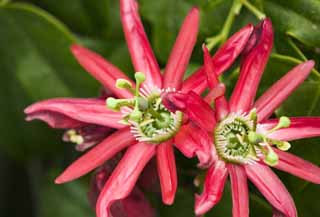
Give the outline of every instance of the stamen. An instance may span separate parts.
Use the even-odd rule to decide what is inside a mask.
[[[123,88],[128,89],[132,92],[134,92],[134,98],[130,99],[116,99],[109,97],[106,102],[107,106],[111,109],[117,111],[121,111],[123,114],[123,118],[120,123],[131,125],[131,131],[135,138],[139,141],[154,143],[160,143],[169,139],[175,135],[179,129],[182,123],[182,113],[178,111],[174,113],[169,111],[163,106],[161,96],[162,92],[167,91],[171,91],[175,89],[160,90],[159,88],[146,85],[141,86],[145,79],[145,75],[140,72],[135,73],[136,87],[134,91],[130,82],[123,79],[118,79],[116,86],[119,88]]]
[[[289,142],[271,139],[266,137],[268,134],[282,128],[288,127],[290,124],[289,118],[285,117],[281,117],[278,124],[264,135],[256,132],[257,126],[257,116],[256,111],[254,108],[248,115],[233,113],[231,114],[216,126],[214,135],[217,152],[222,159],[228,162],[243,164],[251,164],[262,159],[263,159],[265,163],[271,166],[275,166],[278,162],[279,158],[277,154],[273,151],[272,145],[275,145],[279,149],[286,152],[291,146]]]

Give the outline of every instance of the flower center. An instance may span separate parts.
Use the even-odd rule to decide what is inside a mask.
[[[167,90],[161,90],[156,87],[150,87],[146,85],[139,87],[145,79],[144,73],[137,72],[135,75],[136,81],[136,88],[134,89],[129,81],[122,79],[118,79],[116,86],[119,88],[124,88],[129,90],[134,94],[134,98],[128,99],[117,99],[110,97],[107,100],[107,105],[110,109],[123,112],[123,118],[120,122],[127,125],[131,125],[131,131],[138,141],[145,142],[155,143],[157,144],[166,141],[174,136],[180,128],[182,123],[182,113],[178,111],[174,113],[167,110],[162,103],[161,95],[163,91],[169,91]]]
[[[285,151],[290,148],[290,143],[271,139],[267,137],[268,134],[278,129],[290,126],[290,120],[286,117],[281,117],[278,125],[263,135],[256,132],[257,124],[257,118],[256,111],[253,110],[247,115],[233,113],[231,114],[217,125],[214,132],[214,136],[217,152],[220,158],[228,162],[236,163],[240,164],[253,163],[262,159],[269,165],[273,166],[278,163],[278,155],[272,150],[272,145],[276,145],[280,149]]]

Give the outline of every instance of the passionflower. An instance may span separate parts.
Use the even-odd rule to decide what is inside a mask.
[[[294,201],[285,187],[269,166],[285,171],[308,181],[318,184],[320,183],[320,168],[315,165],[287,152],[290,147],[290,140],[320,136],[320,117],[281,117],[277,119],[269,119],[272,114],[291,93],[306,79],[314,65],[313,61],[307,61],[295,67],[279,80],[254,102],[258,85],[272,49],[273,41],[273,34],[271,21],[267,19],[256,27],[243,53],[238,81],[229,100],[224,96],[225,86],[218,81],[216,68],[210,60],[209,51],[203,46],[205,69],[207,74],[210,93],[203,99],[192,91],[188,93],[168,93],[163,99],[165,106],[171,111],[182,111],[191,121],[193,128],[202,128],[202,133],[197,135],[197,140],[190,129],[183,127],[175,138],[175,142],[178,147],[183,143],[192,147],[201,143],[211,143],[211,152],[214,159],[207,172],[204,182],[203,193],[196,196],[195,207],[195,214],[200,215],[205,213],[218,203],[221,198],[226,180],[230,177],[232,190],[233,212],[233,217],[249,217],[249,207],[247,179],[251,181],[275,209],[278,216],[297,217]],[[214,103],[214,109],[210,106]]]
[[[24,110],[28,120],[39,119],[48,123],[51,127],[67,129],[64,138],[79,145],[86,143],[83,148],[92,148],[74,162],[54,181],[58,184],[68,182],[80,177],[99,167],[116,154],[126,149],[125,153],[100,191],[96,206],[97,217],[110,217],[109,208],[113,202],[124,198],[129,195],[143,169],[151,158],[156,157],[163,202],[168,205],[173,203],[177,185],[177,179],[173,143],[175,137],[185,124],[183,120],[183,115],[181,111],[172,112],[165,108],[162,102],[163,94],[176,91],[187,92],[191,90],[201,92],[207,87],[206,74],[203,67],[183,83],[183,76],[196,41],[199,23],[199,12],[197,8],[192,8],[184,21],[171,53],[167,64],[162,75],[154,54],[149,43],[138,13],[138,6],[135,0],[120,0],[120,11],[123,28],[135,72],[135,83],[116,67],[97,54],[79,45],[73,45],[71,49],[73,54],[81,65],[108,90],[112,91],[113,97],[85,99],[61,98],[47,100],[33,104]],[[226,70],[243,50],[253,30],[252,26],[248,25],[238,32],[227,41],[211,59],[219,74]],[[201,165],[207,165],[211,161],[210,146],[198,146],[188,150],[188,156],[198,156]],[[109,136],[106,132],[110,128],[115,129],[114,133]]]

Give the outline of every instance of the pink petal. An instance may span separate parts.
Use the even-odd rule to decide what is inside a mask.
[[[284,185],[280,180],[272,171],[268,166],[263,165],[258,163],[251,165],[249,164],[245,165],[245,169],[248,176],[251,181],[258,189],[271,204],[274,207],[283,213],[288,217],[296,217],[297,214],[294,202],[291,196]]]
[[[245,171],[243,167],[235,164],[228,164],[228,169],[230,177],[232,191],[233,211],[232,209],[233,217],[249,217],[249,197],[247,180],[247,176]]]
[[[66,126],[70,124],[70,119],[74,119],[76,121],[105,126],[113,128],[123,128],[125,125],[118,123],[122,118],[122,114],[118,112],[114,112],[107,109],[106,105],[104,100],[100,99],[86,99],[64,98],[58,98],[54,99],[51,99],[38,102],[26,108],[24,111],[27,116],[26,120],[40,119],[46,121],[49,125],[56,126],[64,126],[61,120],[61,116],[55,116],[57,113],[68,117],[67,121]],[[53,113],[53,115],[49,115]]]
[[[219,75],[229,68],[242,51],[246,45],[248,40],[251,35],[253,31],[253,25],[249,24],[230,37],[219,49],[216,53],[212,58],[213,66],[214,64],[216,74]],[[187,92],[191,90],[199,94],[205,90],[207,86],[206,78],[206,74],[203,67],[201,67],[188,78],[183,84],[182,91]]]
[[[269,138],[285,141],[288,141],[300,139],[320,136],[320,117],[290,117],[290,121],[291,121],[290,127],[280,129],[268,135]],[[277,119],[273,119],[271,120],[265,121],[260,124],[259,125],[259,129],[260,128],[264,131],[271,129],[277,125],[278,121]]]
[[[206,46],[204,45],[203,44],[204,61],[204,65],[207,76],[208,82],[209,87],[211,90],[217,87],[218,87],[219,83],[216,72],[215,71],[215,66],[214,66],[212,61],[211,60],[209,52]],[[221,120],[225,118],[229,112],[229,106],[225,97],[224,94],[215,99],[215,101],[216,119]]]
[[[114,201],[127,197],[133,189],[138,178],[143,169],[148,162],[154,155],[156,146],[151,144],[142,143],[138,143],[130,147],[129,147],[124,156],[115,169],[103,188],[99,196],[97,203],[96,209],[97,217],[111,217],[110,212],[110,207]]]
[[[54,128],[63,129],[68,129],[80,127],[87,125],[86,123],[79,121],[78,121],[67,116],[57,112],[45,111],[39,111],[37,112],[28,114],[26,118],[27,121],[37,120],[35,119],[41,120],[47,123],[50,127]]]
[[[161,78],[160,69],[157,62],[154,54],[149,43],[148,39],[143,27],[140,17],[138,13],[138,3],[134,0],[120,0],[120,7],[121,19],[125,36],[133,64],[136,71],[145,73],[146,77],[146,82],[148,85],[160,87],[161,89]]]
[[[156,215],[155,211],[152,207],[148,199],[144,194],[139,188],[135,187],[129,195],[128,197],[120,201],[124,210],[123,213],[119,213],[118,215],[114,215],[117,209],[113,209],[113,207],[111,207],[111,212],[113,217],[125,217],[123,216],[130,217],[142,217],[140,216],[147,217],[155,217]]]
[[[79,45],[72,45],[71,50],[73,54],[80,64],[96,79],[106,88],[108,89],[118,97],[121,98],[132,98],[133,94],[126,90],[116,88],[115,84],[117,79],[122,78],[130,81],[134,86],[134,84],[122,71],[99,55]]]
[[[55,183],[59,184],[71,181],[78,178],[82,176],[101,165],[117,153],[128,146],[134,144],[136,141],[132,135],[129,128],[125,128],[117,131],[108,137],[100,143],[79,158],[68,167],[60,176],[56,178]]]
[[[206,167],[211,164],[214,159],[212,159],[212,155],[215,159],[217,158],[216,154],[211,137],[204,131],[196,125],[190,122],[189,124],[182,126],[179,131],[174,138],[174,144],[186,157],[191,158],[197,156],[199,161],[199,165],[198,166],[202,167]]]
[[[168,93],[163,96],[163,104],[170,110],[174,112],[178,110],[186,114],[188,117],[202,128],[208,131],[212,131],[214,129],[216,122],[214,112],[211,108],[206,102],[202,100],[200,96],[195,93],[191,91],[188,93],[172,92]]]
[[[253,44],[252,48],[247,47],[248,51],[245,53],[243,58],[241,62],[240,76],[236,85],[233,91],[230,101],[230,108],[232,112],[246,112],[252,107],[253,103],[260,80],[268,60],[270,54],[272,49],[273,41],[273,33],[271,21],[269,19],[265,19],[260,25],[256,27],[253,35],[248,43],[249,45]]]
[[[150,203],[141,190],[137,186],[136,185],[127,198],[117,201],[112,205],[110,210],[112,217],[142,217],[140,216],[149,217],[155,217],[155,212]],[[118,163],[121,158],[117,156],[111,159],[105,164],[101,167],[98,170],[91,180],[90,186],[90,190],[88,196],[90,203],[91,207],[96,207],[96,203],[100,192],[111,174],[114,168]]]
[[[200,195],[196,195],[195,202],[195,211],[196,215],[203,215],[219,202],[221,198],[223,193],[224,187],[227,177],[228,172],[225,163],[222,161],[217,161],[216,164],[211,167],[208,171],[205,180],[203,193]]]
[[[163,203],[169,205],[173,204],[177,188],[177,175],[175,159],[172,141],[170,139],[169,141],[159,144],[157,148],[157,165],[160,183],[161,187],[162,197]]]
[[[196,8],[192,8],[188,15],[185,19],[175,43],[170,55],[164,74],[164,88],[170,87],[173,88],[180,89],[182,84],[183,76],[185,72],[187,67],[194,47],[196,42],[198,33],[199,25],[199,10]]]
[[[316,184],[320,184],[320,167],[317,166],[294,155],[287,152],[284,152],[277,149],[273,150],[278,154],[279,158],[279,160],[278,164],[274,167],[280,170],[282,170],[289,173],[308,181]]]
[[[287,99],[290,94],[306,79],[314,65],[314,61],[311,60],[304,63],[300,64],[294,68],[279,80],[260,97],[256,102],[254,106],[257,110],[258,116],[258,121],[266,120],[274,111],[276,109],[280,106],[283,101]]]

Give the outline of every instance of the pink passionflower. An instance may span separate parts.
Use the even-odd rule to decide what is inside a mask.
[[[201,135],[190,134],[189,130],[180,130],[174,141],[178,147],[187,141],[192,148],[197,143],[205,144],[211,142],[211,151],[214,161],[209,168],[204,183],[203,194],[196,195],[195,212],[199,216],[205,213],[218,203],[223,193],[224,186],[228,176],[231,180],[233,208],[233,217],[249,217],[249,204],[247,180],[248,178],[260,191],[275,209],[275,216],[297,217],[294,201],[280,180],[268,166],[285,171],[308,181],[320,184],[320,168],[298,157],[286,152],[290,147],[289,141],[297,139],[320,136],[320,117],[282,117],[278,119],[268,119],[280,105],[308,76],[314,65],[313,60],[302,63],[295,67],[279,80],[268,90],[254,102],[258,85],[272,49],[273,41],[273,34],[271,21],[267,19],[256,27],[243,53],[238,81],[229,100],[224,96],[225,86],[218,81],[217,70],[212,63],[207,48],[203,46],[205,69],[207,73],[210,91],[203,101],[198,94],[191,92],[187,93],[169,93],[163,98],[163,102],[170,111],[182,111],[195,123],[202,129]],[[214,102],[214,110],[210,105]]]
[[[25,109],[27,120],[39,119],[48,123],[51,127],[69,129],[65,136],[65,140],[74,142],[80,145],[87,142],[81,149],[93,147],[68,167],[55,181],[60,184],[71,181],[84,175],[98,167],[122,150],[127,149],[124,155],[102,188],[96,204],[97,217],[110,217],[109,208],[113,202],[124,198],[129,195],[144,167],[151,158],[156,157],[163,202],[168,205],[173,203],[177,186],[177,179],[173,143],[175,135],[184,127],[183,116],[181,112],[169,112],[162,103],[162,96],[163,92],[178,91],[186,92],[193,90],[200,94],[207,86],[206,75],[203,67],[183,83],[183,76],[190,58],[197,37],[199,22],[199,12],[197,8],[192,8],[184,22],[174,45],[163,75],[161,75],[159,67],[148,40],[138,13],[138,6],[136,0],[120,0],[120,11],[123,28],[134,68],[137,73],[135,74],[136,84],[116,67],[97,54],[76,44],[71,47],[72,52],[80,64],[107,89],[111,91],[115,98],[108,97],[107,102],[102,98],[81,99],[65,98],[51,99],[36,103]],[[219,50],[211,60],[220,74],[227,69],[243,50],[253,30],[253,25],[248,25],[232,36]],[[198,156],[201,165],[207,165],[211,159],[209,152],[210,146],[198,146],[188,150],[188,156]],[[110,128],[117,130],[92,147],[98,140],[91,141],[87,138],[96,138],[100,140],[106,130]],[[93,125],[98,129],[91,131]]]

